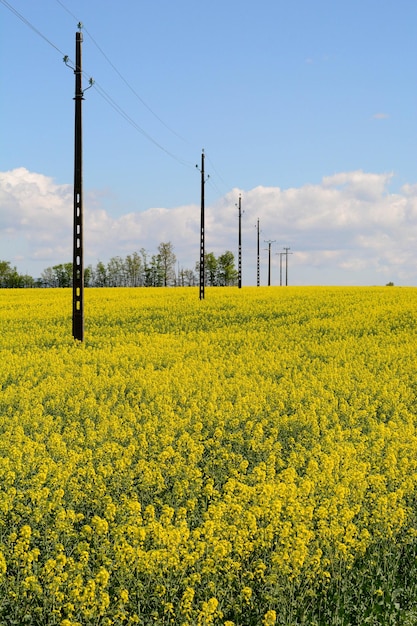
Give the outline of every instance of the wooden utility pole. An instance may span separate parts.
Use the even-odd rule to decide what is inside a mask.
[[[82,102],[83,98],[82,83],[82,61],[81,46],[83,38],[81,32],[76,32],[76,65],[74,70],[75,76],[75,131],[74,154],[74,223],[73,230],[73,297],[72,330],[74,339],[81,341],[84,339],[84,279],[83,256],[83,191],[82,168]]]
[[[199,270],[200,268],[199,287],[199,296],[200,300],[204,299],[205,293],[205,187],[204,160],[205,156],[203,149],[201,160],[201,216],[200,239],[200,263]]]

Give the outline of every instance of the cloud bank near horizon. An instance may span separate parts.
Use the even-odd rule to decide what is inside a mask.
[[[416,285],[417,185],[404,185],[396,194],[389,191],[392,175],[354,171],[337,173],[322,178],[321,183],[286,189],[259,186],[249,190],[233,189],[206,207],[206,251],[218,254],[231,249],[237,257],[238,220],[237,201],[242,194],[242,234],[243,284],[256,284],[256,225],[259,218],[263,285],[266,281],[267,251],[265,241],[272,240],[272,284],[278,284],[279,253],[285,245],[291,248],[291,284],[384,284],[389,281],[405,285]],[[0,173],[0,217],[1,259],[10,261],[20,272],[38,276],[46,267],[72,259],[72,185],[56,183],[51,177],[22,168]],[[151,207],[144,211],[118,215],[106,208],[106,191],[87,190],[84,196],[85,226],[85,264],[94,264],[99,260],[106,262],[113,256],[125,256],[142,248],[153,254],[160,242],[171,241],[180,267],[193,269],[199,256],[200,203],[174,207]]]

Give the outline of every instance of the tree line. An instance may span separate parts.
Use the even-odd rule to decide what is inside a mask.
[[[7,261],[0,261],[0,288],[21,288],[38,286],[34,278],[28,275],[19,274],[16,267],[12,267],[11,263]]]
[[[133,287],[194,286],[198,284],[199,268],[199,263],[192,269],[184,269],[177,266],[177,260],[171,241],[159,244],[156,254],[150,254],[143,248],[138,252],[134,252],[123,258],[119,256],[114,256],[106,263],[99,260],[95,266],[90,265],[84,269],[84,281],[85,287]],[[29,276],[22,276],[6,261],[0,261],[0,287],[53,287],[72,287],[73,264],[71,262],[54,265],[43,270],[40,278],[36,279]],[[226,251],[217,257],[211,252],[205,255],[205,284],[209,286],[232,286],[237,284],[237,274],[233,252]]]

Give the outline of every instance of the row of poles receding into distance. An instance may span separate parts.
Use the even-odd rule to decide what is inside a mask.
[[[205,291],[205,181],[206,183],[204,165],[205,155],[203,149],[201,159],[201,215],[200,238],[199,293],[199,298],[204,299]],[[241,231],[242,217],[242,212],[241,195],[239,195],[239,200],[237,205],[238,211],[238,287],[242,288],[242,235]],[[290,247],[283,247],[284,252],[277,253],[280,257],[280,286],[283,286],[282,265],[282,260],[285,256],[285,285],[288,286],[288,258]],[[260,226],[258,217],[256,228],[257,226],[257,286],[260,287]],[[268,286],[271,286],[271,246],[276,240],[269,240],[264,242],[268,244]]]
[[[82,43],[83,39],[81,30],[76,33],[76,58],[74,71],[75,77],[75,122],[74,145],[74,185],[73,208],[73,287],[72,310],[72,332],[74,339],[84,341],[84,264],[83,225],[83,179],[82,156],[82,102],[84,98],[84,92],[82,88]],[[205,293],[205,185],[206,181],[204,165],[205,155],[203,149],[201,159],[201,217],[200,240],[199,279],[199,300],[204,299]],[[241,227],[242,215],[241,196],[239,196],[238,209],[238,288],[242,287],[242,246]],[[282,285],[282,259],[285,255],[285,285],[288,285],[288,256],[290,248],[284,248],[284,252],[280,253],[280,285]],[[257,286],[260,287],[260,229],[258,218],[257,223]],[[264,242],[268,244],[268,287],[271,283],[271,246],[274,241],[270,240]],[[93,82],[90,78],[90,87]]]

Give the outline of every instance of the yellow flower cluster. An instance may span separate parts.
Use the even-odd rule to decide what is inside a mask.
[[[1,352],[0,379],[0,622],[70,626],[151,624],[204,625],[289,624],[297,592],[314,599],[320,589],[348,575],[376,544],[389,540],[400,548],[416,542],[417,417],[415,357],[417,345],[417,291],[410,288],[210,288],[201,302],[195,289],[88,289],[85,294],[85,343],[74,342],[71,336],[71,290],[0,290]]]

